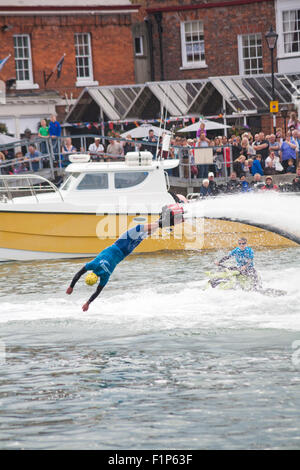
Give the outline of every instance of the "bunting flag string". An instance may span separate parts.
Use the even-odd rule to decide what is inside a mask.
[[[108,126],[110,130],[113,130],[115,125],[116,126],[124,124],[126,126],[130,124],[134,124],[137,128],[142,124],[155,124],[164,123],[168,124],[172,123],[177,127],[182,127],[186,125],[191,121],[191,123],[195,123],[198,119],[200,121],[205,118],[203,116],[199,116],[199,118],[193,117],[171,117],[165,120],[161,119],[141,120],[130,121],[126,120],[103,121],[95,122],[87,122],[71,123],[70,125],[73,127],[78,127],[91,129],[93,127],[98,129],[104,126]],[[211,119],[219,119],[223,118],[223,114],[208,117]]]

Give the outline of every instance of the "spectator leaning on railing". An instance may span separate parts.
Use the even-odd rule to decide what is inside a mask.
[[[70,163],[68,158],[70,154],[74,153],[78,152],[77,151],[76,147],[72,144],[72,141],[70,137],[67,137],[65,140],[64,144],[62,146],[62,155],[63,157],[62,162],[62,166],[65,167]]]
[[[37,151],[36,147],[34,144],[30,144],[28,148],[28,151],[25,156],[28,158],[31,163],[31,167],[34,172],[38,171],[43,168],[43,163],[41,159],[40,158],[38,158],[42,156],[41,152]]]
[[[113,140],[108,146],[106,152],[109,155],[116,157],[122,156],[123,154],[123,146],[119,141],[115,140]]]
[[[15,174],[19,174],[24,173],[28,171],[28,164],[24,161],[24,157],[21,151],[15,154],[16,161],[12,166],[14,175]]]
[[[125,156],[128,152],[134,152],[135,150],[135,144],[132,140],[132,139],[131,135],[127,135],[126,138],[127,141],[128,139],[128,142],[123,142],[123,152]]]
[[[100,160],[100,157],[103,156],[104,152],[104,147],[101,142],[99,137],[95,137],[94,139],[94,143],[90,144],[88,151],[93,161],[94,160]]]
[[[157,138],[154,134],[154,130],[152,129],[150,129],[147,137],[143,138],[143,141],[148,142],[151,144],[157,144]],[[156,156],[156,145],[151,145],[143,144],[143,150],[151,152],[154,159]]]

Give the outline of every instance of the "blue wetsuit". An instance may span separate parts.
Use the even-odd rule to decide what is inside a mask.
[[[110,277],[116,266],[138,246],[148,235],[144,230],[144,225],[137,225],[137,226],[129,230],[119,237],[119,239],[112,245],[101,252],[91,261],[85,264],[79,272],[74,277],[70,285],[72,289],[83,274],[90,270],[94,272],[100,279],[100,281],[95,293],[89,298],[88,303],[92,302],[100,293],[109,280]]]
[[[86,270],[92,270],[100,279],[100,285],[104,287],[107,283],[116,266],[138,246],[147,236],[143,229],[143,225],[137,225],[123,234],[119,238],[115,243],[98,254],[96,258],[85,265]]]

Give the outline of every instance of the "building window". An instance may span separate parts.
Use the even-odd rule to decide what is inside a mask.
[[[262,47],[262,38],[261,34],[252,34],[248,35],[243,35],[238,37],[239,49],[239,54],[240,74],[245,75],[259,74],[263,72]]]
[[[33,84],[32,61],[31,56],[31,52],[30,39],[29,35],[16,35],[13,37],[14,45],[14,51],[16,74],[16,81],[17,89],[30,88],[37,88],[38,86]]]
[[[181,22],[181,35],[182,57],[182,61],[183,67],[191,68],[195,68],[200,66],[206,66],[205,61],[204,33],[203,25],[203,21],[192,21],[188,22]]]
[[[75,54],[76,66],[77,86],[89,84],[93,81],[93,72],[92,61],[91,48],[90,33],[75,33]]]
[[[297,10],[283,11],[282,16],[283,27],[284,49],[284,53],[296,53],[300,52],[300,9]]]
[[[141,36],[137,37],[135,37],[135,54],[136,56],[140,56],[143,55],[143,37]]]

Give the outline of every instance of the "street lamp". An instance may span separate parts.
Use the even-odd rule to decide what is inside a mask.
[[[286,107],[282,107],[280,111],[281,111],[281,116],[283,117],[284,121],[284,126],[285,136],[286,134],[286,120],[288,116],[288,108]]]
[[[265,34],[265,38],[269,49],[271,54],[271,63],[272,83],[272,101],[275,101],[275,93],[274,72],[274,50],[276,46],[278,37],[278,35],[274,30],[273,32],[272,24],[269,31]],[[274,133],[276,133],[276,116],[274,112],[273,113],[273,123]]]

